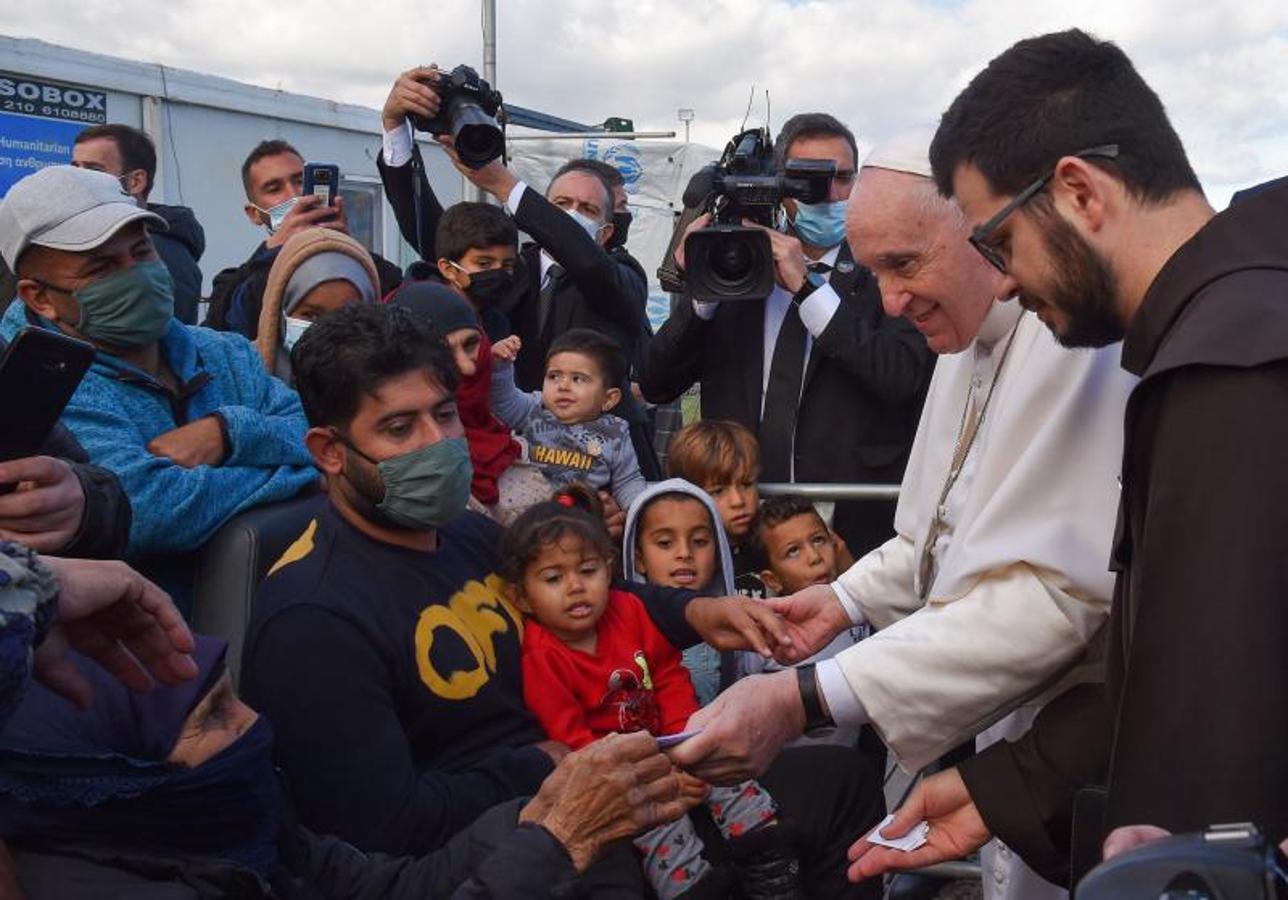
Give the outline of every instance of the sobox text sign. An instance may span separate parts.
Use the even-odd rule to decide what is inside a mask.
[[[0,71],[0,196],[4,195],[17,180],[44,166],[70,162],[74,137],[87,125],[107,122],[106,93],[93,88],[48,81]]]

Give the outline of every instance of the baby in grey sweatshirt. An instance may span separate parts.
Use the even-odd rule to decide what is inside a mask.
[[[548,351],[542,390],[529,393],[520,392],[514,382],[513,363],[522,343],[516,334],[492,345],[494,363],[489,398],[492,411],[524,444],[527,461],[537,466],[556,489],[575,481],[609,492],[624,510],[646,486],[631,440],[628,423],[610,412],[621,401],[621,390],[616,386],[624,381],[626,363],[617,345],[608,337],[589,329],[572,329],[553,340]]]

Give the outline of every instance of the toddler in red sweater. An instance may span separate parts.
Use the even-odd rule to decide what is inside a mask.
[[[613,545],[597,511],[595,492],[572,488],[522,514],[506,532],[501,553],[516,604],[527,616],[523,640],[524,698],[551,738],[578,749],[609,733],[646,730],[657,736],[682,732],[699,705],[680,654],[657,629],[638,595],[612,586]],[[797,855],[785,843],[773,800],[757,783],[749,781],[730,787],[711,787],[706,805],[728,846],[733,871],[714,867],[703,855],[703,845],[687,816],[636,838],[650,882],[660,899],[727,897],[734,881],[748,898],[794,898],[799,896]],[[690,787],[706,788],[690,776],[682,775]]]

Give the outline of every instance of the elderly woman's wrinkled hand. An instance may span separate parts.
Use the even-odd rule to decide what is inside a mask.
[[[584,871],[608,844],[674,820],[699,803],[698,791],[685,790],[669,759],[658,751],[654,737],[644,731],[625,735],[611,734],[565,757],[520,815],[520,821],[540,825],[565,847],[577,871]]]

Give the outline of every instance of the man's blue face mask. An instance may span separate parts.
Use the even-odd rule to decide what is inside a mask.
[[[848,205],[847,200],[812,204],[797,203],[795,217],[792,223],[793,230],[802,241],[814,247],[830,248],[841,243],[845,236],[845,222]]]
[[[280,228],[286,216],[299,200],[299,196],[292,196],[268,209],[251,204],[254,208],[268,217],[269,221],[266,226],[270,234],[275,234]]]

